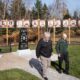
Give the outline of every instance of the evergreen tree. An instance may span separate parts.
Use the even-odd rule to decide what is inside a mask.
[[[44,19],[48,17],[48,8],[46,4],[45,5],[44,3],[43,7],[42,11],[43,9],[42,14]]]

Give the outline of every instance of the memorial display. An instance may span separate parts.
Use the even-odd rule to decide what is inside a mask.
[[[28,37],[27,30],[25,28],[21,28],[20,30],[19,37],[19,50],[28,49]]]

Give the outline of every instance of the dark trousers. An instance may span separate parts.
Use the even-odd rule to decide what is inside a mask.
[[[64,71],[67,73],[69,72],[69,60],[68,53],[66,54],[62,54],[60,55],[62,56],[58,57],[59,61],[59,68],[61,71],[62,68],[63,59],[65,63],[65,67]]]

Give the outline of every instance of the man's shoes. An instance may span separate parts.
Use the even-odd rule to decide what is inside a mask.
[[[44,77],[44,80],[48,80],[48,78],[46,77]]]
[[[57,72],[62,73],[62,70],[60,69],[57,70],[59,71]]]
[[[65,74],[69,75],[69,72],[65,72]]]
[[[67,75],[69,75],[69,72],[66,72]]]
[[[64,70],[63,73],[68,75],[69,73],[69,72]]]
[[[57,72],[62,73],[62,71],[60,70]]]

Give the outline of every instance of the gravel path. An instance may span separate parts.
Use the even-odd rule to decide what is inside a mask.
[[[40,74],[39,74],[41,67],[35,56],[35,51],[33,50],[30,52],[32,53],[24,56],[20,56],[16,53],[18,52],[6,53],[8,54],[3,54],[1,58],[0,56],[0,70],[4,70],[9,69],[18,68],[26,71],[40,78],[42,79],[40,80],[43,80]],[[50,80],[80,80],[80,79],[77,78],[69,75],[63,74],[64,73],[59,74],[55,69],[49,68],[47,71],[47,75],[49,79]],[[57,60],[57,55],[53,55],[54,58],[55,56],[54,60]]]

